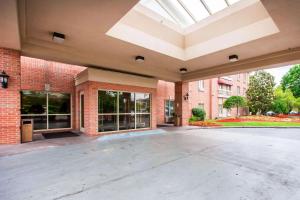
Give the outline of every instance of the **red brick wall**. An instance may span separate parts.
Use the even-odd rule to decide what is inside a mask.
[[[190,96],[188,101],[189,109],[188,113],[191,113],[191,108],[198,107],[199,103],[204,104],[204,108],[206,112],[206,117],[212,119],[219,117],[218,104],[218,96],[219,98],[218,89],[219,89],[218,78],[213,78],[211,79],[204,80],[204,90],[202,91],[198,89],[198,81],[189,82],[189,92]],[[174,83],[162,81],[159,80],[157,90],[157,118],[158,124],[164,124],[164,101],[174,96]],[[238,78],[238,74],[230,76],[232,79],[232,91],[231,95],[245,96],[245,91],[248,87],[248,78],[244,74],[240,74],[240,78]],[[240,109],[240,114],[243,115],[247,114],[247,109]],[[231,109],[231,116],[236,116],[236,109]],[[241,87],[241,94],[237,94],[237,86]]]
[[[86,69],[85,67],[61,63],[39,59],[21,56],[21,90],[45,91],[45,84],[50,84],[50,91],[54,92],[58,92],[69,93],[72,95],[72,123],[74,129],[76,123],[75,112],[75,76],[82,71]]]
[[[171,82],[168,82],[159,80],[157,86],[157,98],[156,102],[157,104],[157,124],[164,124],[165,122],[164,115],[165,115],[164,111],[165,101],[169,99],[174,100],[175,86],[175,84]]]
[[[76,128],[79,129],[79,103],[80,93],[83,92],[84,94],[84,118],[85,116],[84,125],[84,130],[85,134],[90,135],[95,135],[104,134],[98,132],[98,89],[109,90],[123,91],[134,92],[143,92],[151,94],[151,103],[152,108],[151,113],[152,117],[151,126],[152,129],[156,128],[156,89],[152,88],[147,88],[143,87],[133,86],[114,84],[98,82],[89,81],[76,86]]]
[[[5,89],[0,86],[0,144],[15,144],[20,142],[20,82],[20,71],[21,73],[20,64],[20,52],[13,50],[0,48],[0,71],[4,70],[9,76],[8,88]]]

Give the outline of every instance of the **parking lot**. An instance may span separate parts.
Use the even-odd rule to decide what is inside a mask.
[[[172,200],[194,199],[221,200],[265,200],[269,199],[276,200],[300,200],[300,128],[249,128],[193,129],[164,129],[158,134],[125,137],[84,139],[84,142],[75,142],[62,145],[46,145],[42,148],[32,148],[23,153],[21,151],[26,145],[16,145],[18,153],[4,154],[0,157],[0,199],[7,200],[87,199],[120,200],[134,199],[143,200]],[[0,146],[0,151],[5,151],[8,147]],[[72,140],[69,138],[63,138],[54,140]]]

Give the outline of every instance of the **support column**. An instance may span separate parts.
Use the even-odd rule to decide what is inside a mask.
[[[189,107],[189,83],[187,82],[176,82],[175,85],[175,116],[176,114],[175,121],[175,125],[178,126],[186,126],[188,125],[188,121],[191,115]]]
[[[20,101],[21,79],[20,81],[21,75],[20,56],[20,52],[15,50],[0,48],[0,74],[4,70],[9,77],[8,84],[8,88],[2,88],[2,85],[0,83],[0,144],[15,144],[20,143],[20,119],[21,121],[20,112]]]

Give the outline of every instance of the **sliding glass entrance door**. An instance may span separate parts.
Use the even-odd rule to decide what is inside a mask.
[[[146,93],[138,93],[118,91],[110,91],[102,90],[98,92],[98,131],[103,132],[135,129],[146,128],[150,128],[151,111],[150,113],[151,107],[150,94]]]

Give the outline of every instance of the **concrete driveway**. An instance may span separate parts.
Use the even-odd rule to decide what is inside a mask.
[[[101,141],[97,139],[77,144],[70,144],[45,148],[41,148],[24,153],[4,156],[0,157],[0,200],[46,200],[50,199],[75,200],[99,199],[106,200],[226,200],[300,200],[300,129],[243,129],[180,129],[154,135],[116,139]]]

